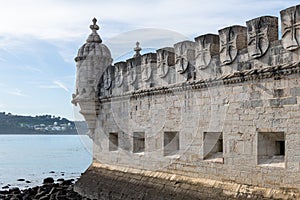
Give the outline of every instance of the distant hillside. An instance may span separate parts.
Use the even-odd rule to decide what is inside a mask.
[[[13,115],[10,113],[0,112],[0,134],[77,134],[76,128],[77,125],[80,129],[80,134],[85,133],[86,127],[85,122],[76,122],[76,125],[73,121],[67,120],[69,119],[48,115],[44,115],[32,117],[33,116],[27,116]]]

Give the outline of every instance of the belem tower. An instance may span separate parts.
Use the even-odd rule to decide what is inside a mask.
[[[249,198],[300,199],[300,18],[300,4],[280,11],[280,19],[273,16],[263,16],[247,21],[245,26],[237,25],[226,27],[213,34],[200,35],[192,41],[181,41],[169,47],[162,47],[155,52],[141,55],[138,42],[131,59],[114,64],[109,48],[102,43],[102,39],[97,32],[99,27],[95,18],[90,28],[92,32],[79,50],[75,59],[77,71],[76,80],[76,89],[71,102],[80,107],[80,111],[88,125],[89,135],[93,140],[93,163],[76,184],[75,190],[89,198],[102,199],[196,199],[200,197],[211,199],[215,196],[221,199],[234,198]],[[278,30],[278,23],[282,24],[280,34]]]

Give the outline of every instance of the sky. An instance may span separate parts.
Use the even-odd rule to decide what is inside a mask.
[[[110,48],[114,61],[125,59],[129,55],[134,54],[133,49],[137,40],[145,52],[168,46],[186,39],[191,40],[200,35],[211,33],[217,34],[219,29],[233,25],[241,25],[245,26],[245,22],[254,18],[265,15],[279,16],[280,10],[299,4],[299,0],[254,0],[250,1],[240,0],[184,0],[133,0],[129,1],[123,0],[25,0],[13,0],[7,1],[2,0],[0,15],[0,111],[10,113],[22,115],[38,115],[49,114],[75,120],[77,111],[70,102],[75,84],[75,58],[78,50],[84,43],[91,31],[89,28],[92,18],[97,17],[100,28],[99,33],[104,43]]]

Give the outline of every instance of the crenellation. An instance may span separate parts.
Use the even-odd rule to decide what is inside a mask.
[[[263,16],[248,21],[246,22],[247,26],[247,37],[248,51],[250,59],[253,58],[251,59],[259,58],[265,55],[265,54],[269,48],[271,42],[279,40],[278,39],[278,19],[277,17],[269,16]]]
[[[113,90],[113,95],[122,94],[126,91],[128,91],[128,87],[127,72],[127,66],[126,62],[119,62],[114,64],[115,76],[114,78],[115,82],[115,88]]]
[[[220,75],[221,73],[219,65],[220,65],[219,56],[219,36],[214,34],[205,34],[207,35],[202,35],[195,38],[195,44],[196,42],[195,51],[195,59],[196,59],[195,63],[196,73],[197,79],[205,79],[214,78]]]
[[[174,44],[175,62],[176,76],[175,74],[176,80],[176,82],[184,82],[189,80],[193,80],[195,77],[195,42],[189,41],[185,41]]]
[[[157,81],[158,85],[162,86],[175,83],[175,57],[174,48],[172,47],[166,47],[157,50],[157,73],[159,77]]]
[[[141,88],[141,56],[139,56],[126,60],[127,66],[127,82],[129,83],[128,87],[128,91],[132,91],[137,90],[140,88]]]
[[[300,5],[296,5],[296,6],[291,7],[281,11],[280,13],[281,19],[281,26],[282,40],[282,44],[284,48],[290,51],[295,51],[293,50],[299,49],[300,45]]]
[[[142,80],[141,84],[141,88],[151,88],[156,86],[157,84],[155,79],[157,76],[157,54],[155,53],[146,53],[148,54],[144,54],[141,58],[141,76]]]
[[[298,198],[300,185],[300,136],[299,132],[300,118],[300,89],[299,85],[300,61],[299,39],[300,35],[299,15],[300,4],[281,11],[282,38],[278,40],[278,18],[271,16],[263,16],[246,21],[247,27],[234,25],[219,30],[219,34],[207,34],[196,37],[194,41],[184,41],[176,43],[173,47],[164,47],[153,53],[140,54],[139,42],[131,59],[111,65],[110,51],[99,42],[94,31],[88,41],[92,41],[92,47],[87,43],[80,50],[76,59],[77,74],[76,83],[76,91],[73,97],[73,102],[78,103],[92,133],[91,135],[94,140],[94,165],[101,164],[120,168],[124,171],[133,170],[143,177],[137,181],[144,180],[146,170],[152,175],[159,172],[161,178],[167,178],[167,174],[172,174],[173,179],[180,175],[195,181],[204,180],[215,187],[224,188],[228,181],[236,186],[229,185],[233,194],[258,192],[266,197]],[[99,45],[98,52],[91,49]],[[188,188],[192,186],[187,184],[182,187]]]
[[[219,32],[220,42],[220,61],[222,66],[228,65],[234,62],[238,55],[239,51],[247,47],[247,28],[243,26],[242,26],[234,25],[236,26],[232,26],[224,28],[218,31]],[[231,73],[235,71],[230,71],[227,73]]]

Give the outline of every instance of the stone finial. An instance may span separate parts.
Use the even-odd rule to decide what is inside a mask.
[[[140,44],[137,40],[136,44],[136,48],[135,46],[134,51],[136,52],[134,56],[132,57],[137,57],[141,56],[140,51],[143,49],[139,46]]]
[[[100,37],[97,32],[98,29],[99,31],[99,26],[95,23],[97,23],[97,19],[95,18],[93,18],[92,22],[94,23],[91,25],[90,26],[91,31],[92,29],[92,33],[91,33],[86,41],[88,43],[102,43],[102,39]]]
[[[93,18],[92,23],[93,21],[93,25],[90,25],[90,29],[93,31],[95,31],[99,30],[99,26],[96,24],[97,20],[96,18]]]

